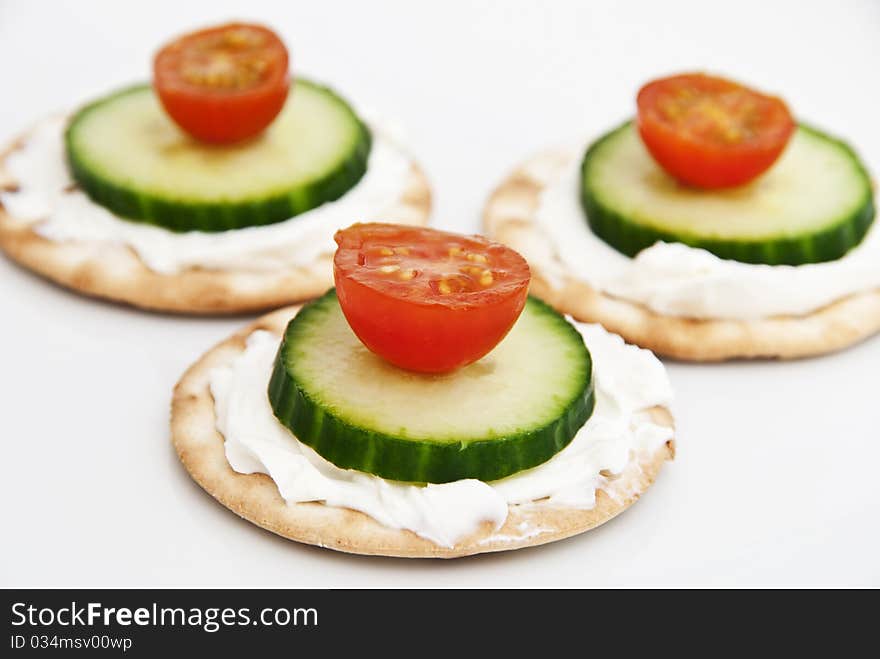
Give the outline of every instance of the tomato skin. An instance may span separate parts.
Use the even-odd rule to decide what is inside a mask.
[[[650,82],[639,91],[637,125],[642,140],[656,162],[672,176],[684,184],[705,189],[729,188],[749,183],[770,168],[782,153],[797,125],[782,99],[765,95],[728,80],[703,74],[683,74]]]
[[[507,334],[524,308],[530,277],[528,266],[523,258],[511,249],[478,237],[467,237],[431,229],[381,224],[357,224],[336,234],[339,247],[334,258],[334,275],[338,300],[351,328],[368,349],[400,368],[416,372],[436,374],[450,372],[478,360],[492,350]],[[489,254],[489,265],[499,274],[492,285],[443,295],[429,285],[432,273],[451,268],[443,259],[444,252],[438,248],[450,243],[464,245],[470,253]],[[401,282],[364,268],[363,250],[373,244],[404,247],[416,251],[433,240],[420,256],[404,260],[421,266],[419,276],[410,281]]]
[[[256,136],[272,122],[284,106],[290,89],[289,60],[287,50],[278,36],[269,29],[253,24],[232,23],[184,35],[164,46],[154,58],[154,88],[166,112],[183,130],[199,140],[215,144],[234,143]],[[230,35],[244,34],[260,41],[245,52],[226,46],[222,40]],[[222,61],[237,62],[211,79],[211,65]],[[257,66],[260,72],[254,73],[246,68]]]

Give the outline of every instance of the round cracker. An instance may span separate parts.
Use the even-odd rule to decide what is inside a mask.
[[[150,269],[130,247],[121,244],[70,241],[58,242],[45,238],[33,230],[32,224],[15,219],[0,205],[0,247],[12,260],[54,282],[83,294],[151,310],[192,314],[234,314],[280,307],[316,297],[332,286],[332,254],[321,255],[309,265],[268,271],[254,271],[242,269],[218,269],[188,268],[172,274],[159,273]],[[417,164],[412,163],[403,193],[395,205],[382,216],[383,221],[415,225],[427,225],[431,207],[431,192],[425,174]],[[2,169],[5,158],[25,140],[23,135],[0,156],[0,189],[14,189],[17,183]]]
[[[516,169],[494,190],[485,207],[483,215],[484,229],[489,236],[522,252],[532,267],[532,291],[560,311],[582,321],[599,323],[628,341],[659,354],[683,360],[707,362],[741,358],[798,358],[831,352],[857,343],[880,330],[880,288],[851,295],[805,315],[784,315],[749,320],[701,319],[662,315],[643,305],[601,292],[567,272],[548,238],[535,221],[540,195],[545,186],[562,175],[572,162],[572,151],[559,149],[539,153]],[[542,272],[529,255],[535,253],[551,256],[565,274],[559,282]]]
[[[357,554],[420,558],[448,558],[534,546],[566,538],[599,526],[629,507],[653,482],[663,463],[674,457],[674,444],[671,439],[652,454],[634,455],[625,470],[617,476],[609,475],[608,491],[596,490],[596,507],[586,510],[551,505],[545,500],[510,507],[508,518],[500,529],[494,532],[489,523],[451,548],[439,546],[408,531],[383,526],[368,515],[350,509],[328,506],[319,502],[289,504],[282,498],[270,477],[262,474],[243,474],[233,471],[226,458],[223,437],[216,428],[214,402],[209,387],[211,369],[230,362],[244,350],[247,336],[259,328],[281,335],[298,308],[288,307],[264,316],[213,348],[190,367],[175,387],[172,404],[171,426],[173,443],[183,465],[198,484],[222,504],[240,516],[283,537],[300,542]],[[672,417],[666,408],[656,407],[650,410],[653,419],[664,426],[673,427]]]

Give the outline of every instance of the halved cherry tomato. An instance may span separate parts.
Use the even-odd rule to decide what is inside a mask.
[[[233,23],[194,32],[180,37],[163,47],[154,58],[154,87],[166,111],[181,128],[199,140],[214,143],[231,143],[255,136],[268,126],[284,106],[289,91],[288,54],[282,41],[273,31],[258,25]]]
[[[354,225],[335,234],[338,249],[334,258],[334,276],[340,305],[353,331],[370,350],[401,368],[424,373],[448,372],[478,360],[492,350],[510,330],[525,305],[530,277],[529,267],[523,257],[510,248],[478,236],[467,236],[426,228],[374,223]]]
[[[709,189],[730,187],[748,183],[764,172],[778,159],[795,129],[795,123],[785,103],[779,98],[768,96],[726,79],[697,73],[678,75],[650,82],[640,90],[637,98],[639,131],[645,145],[658,164],[672,176],[688,185]]]

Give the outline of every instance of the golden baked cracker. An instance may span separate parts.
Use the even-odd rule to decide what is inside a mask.
[[[52,241],[36,233],[30,224],[19,221],[9,215],[0,204],[0,247],[12,260],[54,282],[84,294],[152,310],[192,314],[233,314],[275,308],[316,297],[333,285],[331,254],[323,255],[305,267],[289,267],[265,272],[231,268],[221,269],[188,268],[173,274],[158,273],[148,268],[134,251],[126,245],[76,241]],[[427,225],[431,207],[431,192],[423,171],[413,163],[404,192],[396,205],[381,217],[383,221],[417,225]],[[22,142],[21,138],[0,156],[0,185],[14,189],[15,182],[3,169],[3,160]],[[352,217],[352,223],[362,218]]]
[[[663,315],[643,305],[601,292],[568,273],[558,283],[530,261],[532,269],[532,292],[562,312],[582,321],[600,323],[610,331],[623,336],[625,340],[662,355],[684,360],[707,362],[741,358],[778,358],[789,359],[828,353],[857,343],[880,330],[880,289],[866,291],[848,296],[808,314],[744,320],[687,318]],[[540,195],[547,182],[570,166],[572,155],[568,150],[549,150],[534,156],[512,172],[494,191],[486,204],[483,215],[484,229],[488,236],[521,251],[526,258],[539,245],[546,249],[548,241],[534,220]],[[564,270],[564,264],[557,259],[559,267]]]
[[[182,463],[196,482],[223,505],[242,517],[281,536],[300,542],[358,554],[421,558],[448,558],[534,546],[561,539],[592,529],[618,514],[635,502],[654,480],[663,463],[674,456],[674,442],[670,440],[654,453],[635,456],[623,473],[613,479],[612,496],[601,490],[597,491],[595,508],[588,510],[561,507],[542,500],[523,506],[512,506],[505,524],[494,533],[488,523],[479,531],[450,548],[439,546],[410,532],[386,527],[367,515],[350,509],[329,506],[318,502],[290,504],[283,500],[271,478],[262,474],[241,474],[233,471],[226,459],[223,439],[215,424],[214,402],[209,387],[211,370],[230,361],[244,350],[247,336],[259,328],[280,335],[298,308],[288,307],[264,316],[209,351],[186,372],[174,389],[171,420],[172,440]],[[672,427],[672,417],[665,408],[655,407],[650,412],[657,423]]]

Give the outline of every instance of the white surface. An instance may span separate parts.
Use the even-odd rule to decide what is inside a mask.
[[[655,585],[880,585],[880,406],[877,398],[878,338],[834,356],[790,363],[743,363],[709,366],[670,364],[679,428],[679,456],[635,508],[595,532],[542,548],[451,562],[413,562],[353,557],[285,542],[235,517],[202,492],[181,469],[168,439],[168,406],[172,385],[191,360],[247,320],[205,320],[147,314],[80,298],[43,282],[0,259],[0,297],[3,301],[0,436],[3,452],[3,546],[0,585],[552,586]],[[292,49],[294,67],[326,80],[353,98],[402,120],[436,190],[435,221],[449,228],[475,231],[486,194],[515,162],[542,147],[611,124],[632,112],[635,89],[649,76],[701,67],[726,73],[784,95],[799,116],[853,140],[876,176],[880,171],[880,131],[877,127],[880,3],[866,1],[807,3],[735,2],[727,12],[709,3],[537,3],[392,3],[320,2],[266,5],[256,2],[42,3],[5,1],[0,4],[0,139],[9,139],[36,118],[147,74],[150,54],[165,38],[183,29],[247,13],[280,29]]]

